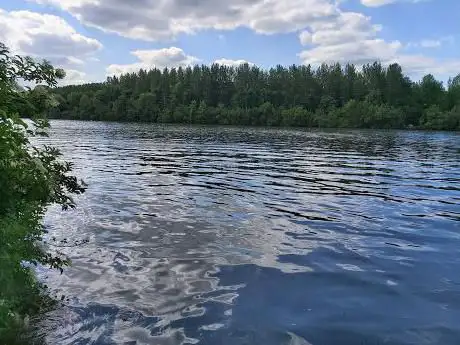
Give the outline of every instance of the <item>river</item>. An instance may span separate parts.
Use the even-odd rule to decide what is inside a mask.
[[[111,344],[302,345],[421,345],[426,344],[459,345],[460,339],[460,134],[393,131],[321,131],[245,128],[169,126],[68,121],[52,121],[51,137],[44,141],[61,149],[65,158],[75,163],[75,173],[89,184],[88,192],[77,198],[78,209],[63,213],[53,207],[47,215],[45,224],[61,250],[71,258],[73,264],[62,273],[40,270],[39,274],[57,296],[65,295],[63,305],[42,317],[36,334],[45,337],[48,344]]]

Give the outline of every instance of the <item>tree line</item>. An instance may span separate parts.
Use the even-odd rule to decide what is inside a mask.
[[[143,70],[107,78],[106,82],[61,87],[54,90],[54,96],[59,104],[49,114],[50,118],[113,121],[239,125],[317,127],[366,128],[416,128],[442,130],[460,130],[460,74],[450,79],[447,86],[430,74],[415,82],[403,73],[401,66],[395,63],[385,67],[379,61],[359,68],[351,64],[343,66],[339,64],[322,65],[315,70],[312,66],[296,65],[285,67],[279,65],[268,70],[246,64],[235,67],[215,64],[181,68]]]

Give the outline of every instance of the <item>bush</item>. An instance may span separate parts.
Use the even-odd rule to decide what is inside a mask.
[[[43,288],[36,280],[29,266],[40,264],[61,270],[69,261],[60,254],[47,251],[41,246],[42,238],[46,232],[42,224],[42,219],[49,205],[55,203],[62,205],[63,209],[76,207],[70,195],[84,193],[85,185],[75,177],[70,175],[72,167],[70,163],[59,161],[60,153],[56,148],[45,146],[40,148],[32,145],[28,139],[32,136],[46,136],[47,121],[40,117],[57,102],[48,94],[48,87],[56,86],[56,80],[64,76],[63,71],[52,67],[47,61],[37,62],[27,57],[13,56],[4,45],[0,43],[0,236],[0,339],[6,343],[12,344],[25,319],[47,305],[47,299]],[[36,86],[33,90],[21,88],[17,80],[49,86]],[[24,114],[35,117],[28,125],[19,116]]]
[[[427,129],[444,130],[460,130],[460,106],[455,106],[452,110],[448,111],[443,111],[437,106],[432,106],[424,111],[423,115],[420,120],[420,124],[421,128]]]

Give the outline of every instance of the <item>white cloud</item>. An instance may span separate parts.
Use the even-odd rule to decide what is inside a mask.
[[[333,20],[321,22],[313,23],[309,26],[311,32],[307,31],[301,32],[299,36],[302,45],[313,44],[323,46],[329,46],[343,44],[341,43],[352,41],[358,41],[373,37],[381,30],[380,26],[372,24],[370,17],[367,17],[360,13],[350,12],[341,12],[339,16]]]
[[[126,73],[136,72],[142,69],[147,69],[157,68],[162,69],[166,67],[172,68],[173,67],[183,67],[195,64],[202,61],[194,56],[186,55],[182,49],[175,47],[169,47],[171,48],[166,48],[154,50],[139,50],[131,52],[132,55],[136,56],[140,61],[132,64],[122,64],[124,65],[113,64],[107,67],[107,75],[118,75]]]
[[[61,85],[72,85],[88,83],[89,81],[87,76],[84,72],[76,70],[71,69],[67,69],[66,72],[66,77],[58,83]]]
[[[133,1],[119,0],[80,0],[76,1],[68,0],[28,0],[43,4],[49,4],[60,7],[73,15],[83,23],[98,28],[107,32],[113,32],[126,37],[151,41],[172,38],[182,33],[192,33],[205,29],[231,30],[240,27],[246,27],[258,33],[267,34],[294,32],[300,30],[309,24],[338,14],[337,4],[331,0],[234,0],[222,1],[217,5],[215,0],[137,0]]]
[[[360,65],[378,60],[383,61],[387,61],[393,57],[397,50],[401,47],[401,43],[397,41],[389,43],[381,39],[365,39],[358,41],[346,41],[340,44],[328,45],[321,45],[311,49],[303,51],[299,55],[303,62],[306,64],[318,65],[322,63],[333,63],[337,62],[344,63],[348,62]]]
[[[353,63],[359,66],[368,63],[379,61],[385,64],[396,62],[402,65],[405,71],[414,77],[418,77],[426,73],[432,73],[444,76],[455,73],[459,70],[460,60],[445,60],[441,61],[421,55],[404,54],[404,46],[399,40],[387,41],[378,37],[381,26],[372,24],[371,19],[360,13],[348,12],[342,12],[334,21],[313,23],[308,29],[300,33],[299,38],[301,44],[310,47],[299,54],[301,61],[306,64],[318,65],[322,63]],[[433,46],[437,45],[436,41],[425,40],[418,45]]]
[[[300,33],[299,38],[302,45],[308,45],[312,43],[313,42],[313,38],[311,33],[309,31],[305,30]]]
[[[27,0],[34,2],[58,7],[68,12],[84,24],[126,37],[150,41],[172,39],[181,34],[192,34],[206,29],[227,30],[238,28],[246,28],[260,34],[269,34],[295,32],[299,34],[300,43],[306,47],[299,55],[303,63],[314,64],[340,62],[350,62],[358,65],[379,60],[384,64],[399,60],[405,69],[417,72],[433,68],[438,71],[451,71],[456,65],[455,60],[444,61],[444,68],[439,67],[440,62],[420,55],[411,55],[403,50],[409,46],[397,40],[389,41],[382,39],[378,35],[382,28],[372,23],[371,18],[359,13],[341,11],[339,7],[342,0],[229,0],[225,1],[205,0]],[[180,48],[135,51],[131,53],[139,59],[133,64],[110,65],[106,70],[109,75],[118,74],[156,67],[161,68],[191,65],[200,61],[195,57],[186,55]],[[360,0],[364,6],[374,7],[400,2],[414,3],[424,0]],[[434,40],[416,43],[418,48],[435,47],[438,43]],[[240,64],[240,60],[219,59],[225,64],[232,65]],[[217,36],[223,41],[225,36]]]
[[[82,59],[71,56],[53,56],[55,57],[51,57],[53,64],[57,66],[81,66],[85,64],[86,63]],[[44,58],[48,58],[49,60],[49,56],[44,56]]]
[[[51,61],[55,66],[65,68],[67,73],[66,79],[60,84],[79,83],[85,82],[86,73],[73,69],[77,66],[83,66],[87,60],[102,48],[102,44],[95,39],[80,34],[63,19],[54,15],[44,14],[28,11],[12,11],[10,12],[0,9],[0,41],[5,43],[10,49],[14,53],[31,56],[38,59],[45,59]]]
[[[62,62],[66,60],[68,64],[79,64],[82,57],[88,56],[96,52],[102,48],[102,44],[96,40],[82,35],[76,32],[66,21],[59,17],[53,15],[36,13],[29,11],[16,11],[8,12],[0,9],[0,40],[2,41],[14,51],[19,53],[53,60],[54,57]]]
[[[235,60],[223,58],[221,59],[215,60],[214,63],[221,65],[229,66],[232,67],[236,67],[241,65],[244,64],[254,65],[255,64],[242,59],[236,60]]]
[[[375,37],[381,28],[371,23],[371,19],[360,13],[350,12],[342,12],[335,21],[318,23],[310,25],[309,31],[303,31],[298,37],[303,45],[312,44],[312,48],[302,51],[299,55],[303,62],[307,64],[318,65],[322,63],[330,63],[339,62],[343,63],[350,62],[360,65],[369,62],[377,60],[386,60],[391,58],[397,50],[401,47],[401,43],[397,41],[392,42],[388,42]]]

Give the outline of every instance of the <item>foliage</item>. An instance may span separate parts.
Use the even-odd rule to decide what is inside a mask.
[[[403,128],[414,127],[456,130],[460,129],[458,123],[451,119],[454,107],[460,105],[460,75],[450,80],[447,89],[431,75],[427,75],[419,82],[414,82],[404,75],[401,66],[394,64],[385,67],[376,62],[359,69],[352,65],[321,65],[316,71],[310,66],[279,66],[266,70],[244,64],[237,67],[231,67],[214,64],[210,66],[181,67],[161,70],[155,69],[108,78],[106,82],[75,86],[66,86],[55,90],[56,97],[61,102],[49,115],[55,118],[72,119],[211,124],[238,125],[375,128]],[[434,106],[439,107],[439,112],[434,113],[427,110]],[[433,114],[441,119],[432,119]]]
[[[47,61],[37,62],[30,58],[12,55],[4,45],[0,43],[0,236],[0,340],[11,345],[23,320],[43,307],[46,300],[42,286],[37,282],[29,266],[41,264],[62,270],[68,262],[60,253],[47,250],[42,246],[42,239],[46,231],[42,224],[42,219],[48,205],[56,203],[62,205],[63,209],[76,207],[70,195],[83,193],[85,185],[69,174],[72,167],[70,163],[59,160],[60,154],[57,149],[47,146],[42,147],[32,146],[29,137],[47,135],[46,130],[48,123],[42,116],[57,102],[48,92],[49,87],[56,87],[56,80],[64,76],[63,71],[52,67]],[[44,85],[35,86],[34,90],[21,88],[17,82],[21,81]],[[27,123],[21,120],[20,115],[26,115],[35,119]]]

